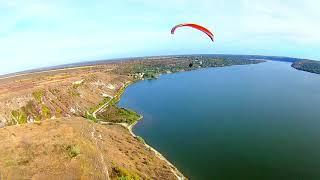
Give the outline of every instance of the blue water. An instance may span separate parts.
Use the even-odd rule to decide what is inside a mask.
[[[186,176],[192,179],[314,179],[320,179],[320,75],[299,71],[290,67],[290,63],[269,61],[261,64],[202,69],[195,71],[163,75],[159,79],[141,81],[128,87],[118,105],[132,109],[145,116],[134,128],[134,132],[144,138],[147,142],[158,150],[183,172]]]

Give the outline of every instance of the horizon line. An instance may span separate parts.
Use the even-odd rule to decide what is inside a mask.
[[[204,53],[206,54],[186,54],[166,55],[161,55],[141,56],[125,57],[121,57],[102,59],[95,59],[79,61],[72,63],[63,64],[48,66],[38,67],[40,68],[27,69],[22,71],[18,71],[10,73],[4,74],[0,74],[0,80],[16,76],[20,76],[25,75],[29,73],[37,73],[54,70],[61,70],[67,68],[72,68],[88,66],[92,66],[102,64],[107,64],[102,62],[104,62],[108,61],[108,63],[116,62],[120,60],[126,60],[124,61],[134,60],[140,58],[161,57],[185,56],[209,55],[216,55],[221,56],[225,55],[230,56],[257,56],[261,57],[282,58],[286,58],[300,60],[314,60],[312,59],[300,58],[288,56],[272,56],[268,55],[250,54],[227,54],[223,53],[211,54]]]

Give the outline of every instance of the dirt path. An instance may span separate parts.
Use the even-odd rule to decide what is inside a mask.
[[[107,107],[108,107],[110,101],[114,99],[114,97],[112,98],[107,102],[96,110],[92,113],[92,115],[95,119],[96,117],[96,113],[100,112],[101,110]]]
[[[96,130],[93,124],[92,126],[91,137],[94,141],[100,152],[100,160],[103,167],[103,170],[105,175],[105,179],[107,180],[111,179],[110,178],[107,166],[105,162],[104,157],[101,151],[100,150],[98,142],[99,142],[95,134]],[[99,137],[101,137],[101,134],[99,134]]]
[[[119,94],[117,94],[113,97],[107,102],[92,113],[93,117],[96,118],[96,113],[100,112],[102,110],[107,107],[108,107],[108,106],[110,102],[111,101],[119,96]],[[121,87],[123,88],[127,85],[131,83],[129,82],[128,82]]]

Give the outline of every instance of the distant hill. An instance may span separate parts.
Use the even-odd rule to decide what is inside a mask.
[[[297,61],[292,64],[291,66],[296,69],[312,73],[320,74],[320,61],[308,60],[300,60],[302,61]]]
[[[238,55],[218,54],[196,54],[192,55],[177,55],[157,56],[137,57],[127,58],[123,58],[104,60],[95,60],[89,61],[79,62],[68,64],[53,66],[34,69],[18,72],[2,75],[0,75],[0,78],[4,78],[19,75],[38,72],[53,70],[68,68],[80,67],[85,66],[92,66],[101,64],[112,63],[122,61],[148,59],[158,59],[162,57],[164,58],[177,57],[203,57],[218,58],[234,60],[236,59],[241,60],[270,60],[274,61],[293,62],[299,61],[303,59],[301,59],[289,57],[271,56],[251,55]]]
[[[302,59],[289,57],[275,56],[271,56],[253,55],[225,55],[221,54],[219,55],[207,55],[211,57],[222,58],[231,58],[235,59],[235,58],[243,60],[245,59],[256,60],[269,60],[276,61],[291,62],[295,62],[300,60]]]

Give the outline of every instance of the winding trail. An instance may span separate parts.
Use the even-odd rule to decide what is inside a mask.
[[[95,135],[96,130],[93,124],[92,126],[91,137],[94,141],[96,146],[100,153],[100,162],[103,167],[103,170],[105,177],[106,180],[109,180],[110,178],[107,166],[105,162],[103,154],[100,149],[99,146],[98,142],[99,142],[96,136]],[[100,135],[101,137],[101,134]]]
[[[96,114],[99,113],[99,112],[107,107],[108,107],[109,103],[114,99],[118,97],[118,96],[122,94],[117,94],[113,97],[107,102],[97,109],[92,113],[93,117],[96,118]],[[121,87],[124,88],[129,84],[132,82],[128,82]]]
[[[107,102],[92,113],[93,117],[96,118],[96,113],[97,113],[106,108],[106,106],[107,108],[111,100],[112,100],[116,97],[114,97],[112,98]]]

